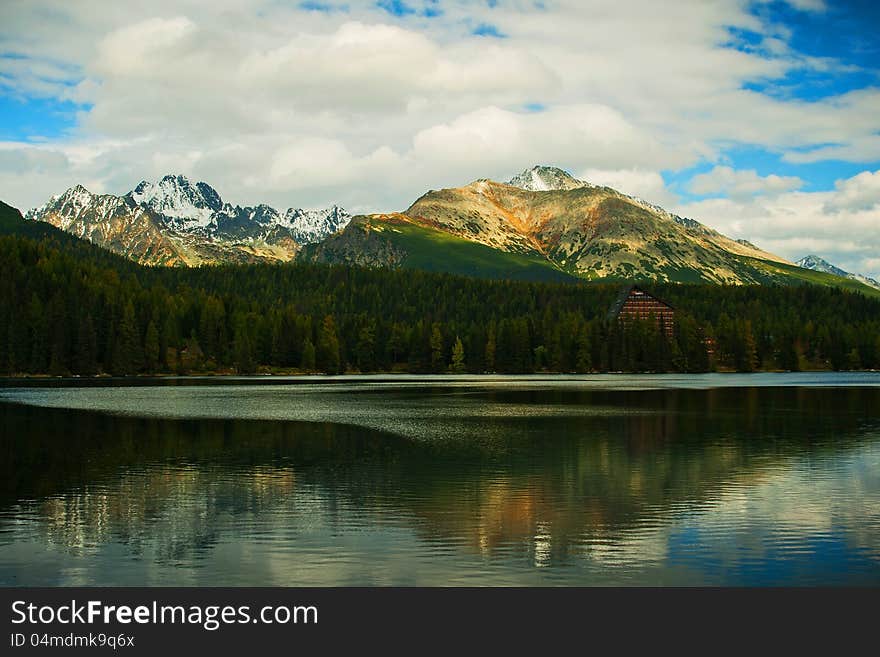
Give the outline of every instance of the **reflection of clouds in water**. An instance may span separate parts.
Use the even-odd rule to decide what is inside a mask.
[[[658,566],[666,560],[668,548],[667,546],[669,530],[668,523],[658,523],[630,530],[617,536],[601,535],[585,539],[578,550],[580,556],[600,568],[616,568],[638,571]]]
[[[878,562],[875,577],[880,573],[880,435],[875,435],[870,443],[854,451],[817,459],[803,458],[755,477],[748,487],[741,489],[724,489],[698,513],[684,516],[677,524],[679,533],[696,536],[702,551],[711,553],[726,563],[754,562],[761,556],[775,551],[784,559],[810,558],[810,554],[821,546],[842,538],[847,548]]]
[[[232,582],[284,585],[328,584],[529,583],[598,583],[603,582],[734,583],[740,573],[775,556],[805,570],[800,583],[808,583],[813,545],[833,535],[874,561],[880,561],[880,448],[877,440],[849,452],[829,457],[819,464],[809,458],[787,459],[766,470],[741,473],[725,482],[714,496],[697,507],[682,501],[631,520],[625,525],[596,524],[586,515],[578,528],[559,512],[558,502],[505,476],[481,480],[457,523],[445,525],[443,535],[420,532],[420,524],[436,519],[415,513],[400,499],[359,499],[351,492],[303,482],[290,470],[258,466],[226,474],[184,466],[164,466],[145,471],[126,472],[113,482],[51,498],[29,512],[39,521],[5,528],[5,542],[27,544],[26,534],[36,532],[52,553],[56,549],[81,559],[58,575],[62,584],[103,581],[97,557],[108,552],[130,565],[132,576],[148,583],[211,584],[209,573],[226,572]],[[463,503],[465,497],[444,503]]]
[[[438,584],[743,583],[755,569],[787,564],[796,571],[766,573],[767,583],[880,582],[880,436],[875,429],[877,391],[743,391],[653,395],[508,395],[418,387],[382,392],[313,388],[248,386],[11,391],[38,404],[69,405],[167,417],[305,417],[372,426],[428,440],[413,441],[340,424],[160,421],[8,405],[4,426],[19,434],[20,460],[9,472],[38,470],[45,476],[21,481],[26,488],[13,509],[0,510],[0,584]],[[74,444],[83,458],[71,461],[64,448]]]

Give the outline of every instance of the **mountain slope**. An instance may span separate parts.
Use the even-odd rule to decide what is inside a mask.
[[[515,255],[578,278],[614,280],[648,280],[729,284],[784,282],[790,278],[796,283],[792,264],[745,241],[735,241],[691,219],[679,217],[646,202],[607,188],[579,181],[560,169],[535,167],[516,176],[510,185],[483,179],[462,187],[428,192],[401,214],[373,215],[352,224],[336,236],[303,252],[303,258],[325,262],[358,262],[371,265],[414,266],[417,259],[400,234],[403,225],[409,235],[420,229],[425,235],[440,233],[488,248],[499,258]],[[455,258],[448,258],[447,271],[477,270],[481,267],[477,262],[464,262],[457,247]],[[369,244],[370,258],[362,255]]]
[[[85,260],[113,269],[118,273],[142,272],[142,268],[130,259],[70,234],[52,225],[41,222],[27,221],[18,209],[0,201],[0,237],[7,236],[20,237],[39,242],[45,247],[57,249],[77,260]]]
[[[323,210],[306,210],[291,208],[282,213],[269,206],[242,207],[224,203],[216,190],[203,182],[194,183],[183,176],[166,176],[156,182],[143,181],[125,196],[92,194],[79,184],[27,213],[28,220],[45,222],[144,264],[159,265],[193,265],[222,262],[239,262],[288,261],[294,258],[301,245],[322,239],[345,225],[351,217],[342,209],[335,205]]]
[[[796,262],[797,266],[802,268],[834,275],[840,277],[847,278],[876,289],[880,291],[880,282],[874,279],[858,274],[854,274],[843,270],[830,263],[817,255],[808,255]]]
[[[574,281],[574,277],[558,269],[542,255],[526,252],[508,252],[456,236],[446,231],[420,223],[403,214],[356,216],[345,229],[321,242],[304,247],[299,257],[304,261],[332,264],[344,264],[371,267],[409,268],[437,272],[444,272],[485,278],[538,281]]]
[[[353,264],[374,267],[405,267],[486,277],[540,280],[640,280],[726,284],[796,284],[812,282],[874,292],[870,281],[846,274],[811,272],[742,240],[734,240],[690,218],[681,217],[638,198],[577,179],[561,169],[543,166],[526,170],[505,184],[483,178],[463,187],[427,192],[402,213],[361,216],[353,219],[337,205],[323,210],[288,209],[282,213],[267,205],[244,207],[225,203],[211,186],[179,176],[167,176],[155,182],[142,182],[124,196],[92,194],[79,185],[25,215],[31,222],[45,222],[138,262],[153,265],[198,265],[208,263],[284,262],[300,256],[304,261]]]

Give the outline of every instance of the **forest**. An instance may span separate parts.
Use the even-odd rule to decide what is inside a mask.
[[[223,266],[194,268],[146,268],[59,232],[41,228],[42,233],[0,235],[0,372],[4,375],[117,375],[215,373],[340,373],[345,372],[482,373],[682,372],[880,368],[880,300],[840,289],[807,285],[786,287],[643,284],[643,288],[676,308],[674,331],[666,335],[653,320],[618,322],[607,317],[621,284],[510,282],[415,271],[300,264]]]

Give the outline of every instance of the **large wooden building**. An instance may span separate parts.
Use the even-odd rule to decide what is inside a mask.
[[[623,289],[609,312],[609,320],[626,321],[635,319],[644,321],[653,318],[664,333],[671,335],[673,331],[675,311],[673,307],[636,286],[632,285]]]

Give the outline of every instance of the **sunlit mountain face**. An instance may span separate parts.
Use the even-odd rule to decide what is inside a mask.
[[[27,213],[25,219],[45,222],[145,265],[188,265],[255,262],[284,262],[293,259],[302,245],[320,240],[346,225],[350,218],[344,209],[334,205],[323,210],[306,210],[295,208],[279,211],[267,205],[243,207],[223,202],[217,191],[204,182],[194,183],[183,175],[168,175],[155,182],[142,181],[130,192],[122,196],[92,194],[80,184]]]

